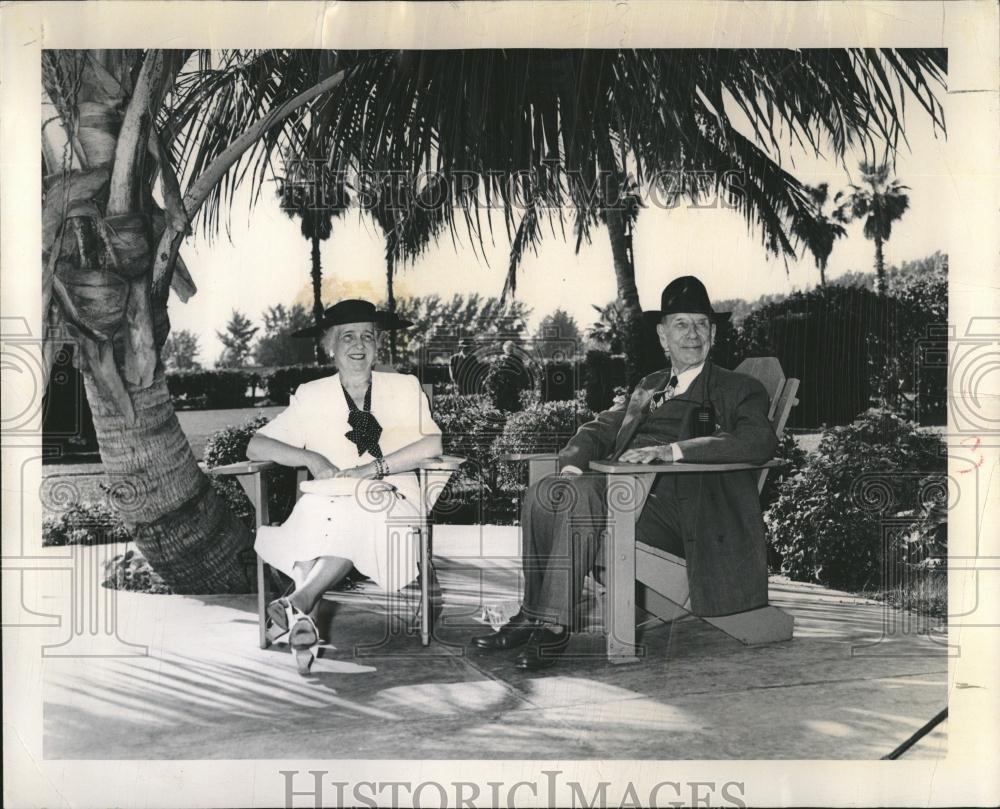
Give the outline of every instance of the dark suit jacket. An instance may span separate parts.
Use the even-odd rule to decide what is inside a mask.
[[[718,616],[752,609],[767,605],[767,561],[763,522],[757,487],[758,471],[678,474],[678,495],[688,572],[692,610],[696,615]],[[768,419],[769,399],[760,381],[713,365],[708,364],[679,399],[692,402],[680,427],[679,445],[686,463],[762,463],[774,457],[778,441]],[[665,386],[670,371],[658,371],[641,380],[627,403],[603,412],[580,429],[558,456],[560,468],[570,464],[586,471],[591,460],[615,460],[626,450],[641,422],[642,413],[653,392]],[[711,436],[693,437],[694,412],[705,396],[706,377],[709,381],[707,399],[715,408],[716,428]]]

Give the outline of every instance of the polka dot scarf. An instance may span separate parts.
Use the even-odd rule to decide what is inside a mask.
[[[371,399],[371,386],[370,384],[364,398],[363,410],[358,407],[346,389],[342,387],[346,401],[350,410],[348,418],[348,422],[352,429],[344,435],[357,446],[359,457],[368,452],[375,458],[381,458],[383,454],[379,444],[382,428],[376,418],[370,413]]]

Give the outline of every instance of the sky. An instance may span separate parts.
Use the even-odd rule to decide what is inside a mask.
[[[223,348],[216,334],[236,308],[260,326],[262,311],[274,304],[310,303],[310,243],[301,236],[298,223],[281,212],[275,195],[266,187],[252,210],[246,190],[237,191],[232,210],[230,232],[209,240],[199,234],[188,238],[181,251],[199,291],[185,304],[172,295],[169,312],[173,330],[188,329],[199,336],[202,364],[212,366]],[[818,285],[819,274],[810,255],[796,260],[769,256],[755,230],[749,230],[741,213],[719,206],[693,208],[687,205],[668,210],[648,207],[641,212],[634,233],[636,280],[643,308],[658,309],[660,291],[674,277],[693,273],[705,283],[712,299],[743,298],[808,289]],[[617,296],[607,233],[598,226],[577,254],[571,230],[566,241],[543,224],[543,237],[537,253],[526,253],[518,276],[517,297],[532,309],[530,327],[556,308],[567,310],[583,328],[597,318],[591,305],[604,305]],[[896,176],[910,188],[910,208],[894,227],[885,251],[887,266],[949,250],[944,242],[946,201],[949,185],[945,138],[939,130],[935,136],[929,117],[913,103],[907,106],[906,138],[896,156]],[[460,228],[456,245],[447,233],[419,259],[396,270],[396,298],[413,295],[473,293],[499,297],[507,272],[509,244],[501,218],[496,218],[493,243],[487,243],[484,257]],[[383,240],[370,220],[353,211],[334,223],[332,237],[321,245],[325,306],[343,297],[385,298]],[[805,184],[830,183],[831,194],[856,181],[859,153],[849,153],[844,165],[801,152],[786,154],[786,166]],[[827,269],[828,280],[851,271],[871,271],[875,245],[864,238],[860,221],[847,226],[848,235],[836,242]]]

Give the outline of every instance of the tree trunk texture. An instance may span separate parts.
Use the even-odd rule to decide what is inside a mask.
[[[876,281],[876,291],[878,295],[884,296],[886,289],[886,280],[882,238],[876,234],[875,239],[875,259]]]
[[[390,254],[387,258],[387,310],[391,315],[395,314],[396,308],[396,301],[394,293],[394,259]],[[395,329],[389,329],[390,364],[396,365],[396,333]]]
[[[251,530],[237,519],[198,466],[175,415],[158,354],[168,334],[167,287],[152,296],[153,244],[167,229],[168,218],[155,204],[152,192],[157,172],[148,157],[154,114],[179,63],[165,68],[163,52],[64,51],[43,53],[43,158],[46,172],[43,205],[43,321],[54,329],[45,335],[49,343],[75,342],[105,471],[110,483],[110,498],[146,559],[174,591],[184,593],[247,592],[254,588],[241,554],[250,547]],[[134,86],[130,78],[140,58],[143,64]],[[173,275],[170,262],[165,277]]]
[[[625,343],[627,384],[630,389],[638,382],[641,376],[639,361],[641,354],[642,326],[642,311],[635,279],[635,271],[633,259],[631,226],[623,210],[612,207],[606,210],[606,226],[611,246],[618,298],[623,305],[623,314],[626,328]]]
[[[632,225],[625,207],[624,178],[611,144],[606,142],[599,151],[600,167],[606,178],[605,197],[602,202],[606,227],[610,240],[618,298],[623,307],[625,326],[626,379],[630,390],[641,378],[640,358],[642,354],[642,311],[636,283],[632,239]]]
[[[249,528],[237,519],[198,466],[187,439],[179,426],[161,367],[149,388],[129,388],[135,411],[135,423],[127,425],[114,403],[109,401],[86,368],[83,374],[105,472],[109,480],[110,498],[148,562],[176,593],[250,592],[255,588]]]
[[[311,256],[311,275],[313,295],[313,311],[314,321],[317,327],[321,325],[324,312],[321,289],[322,279],[320,240],[314,233],[311,240],[312,247]],[[314,339],[314,351],[317,364],[322,365],[328,361],[322,345],[322,334],[317,334]]]

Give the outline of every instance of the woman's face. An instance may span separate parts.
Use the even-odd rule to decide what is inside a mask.
[[[328,332],[326,343],[327,352],[331,355],[339,371],[354,375],[369,374],[376,360],[378,340],[375,328],[372,323],[354,323],[335,326]]]

